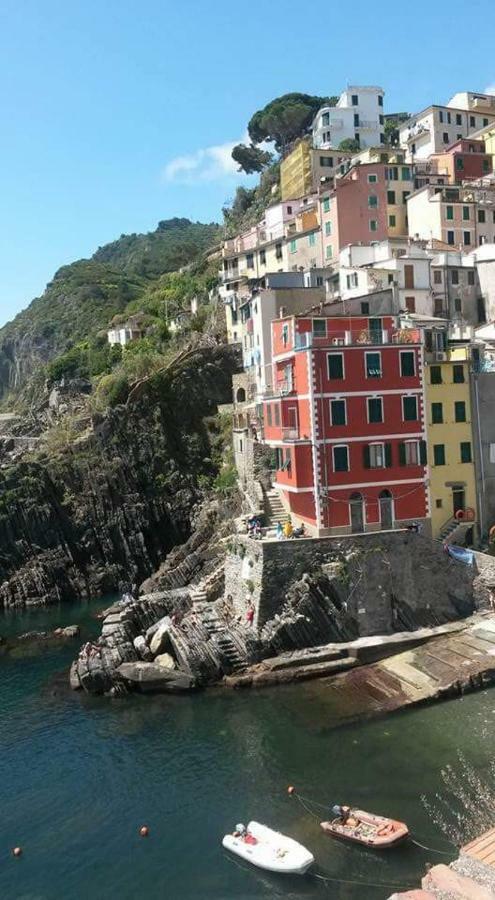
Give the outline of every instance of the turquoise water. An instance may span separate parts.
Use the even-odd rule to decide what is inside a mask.
[[[285,791],[291,783],[307,795],[331,802],[348,802],[405,819],[424,843],[445,848],[445,837],[429,819],[419,795],[441,789],[440,767],[447,762],[457,765],[458,747],[483,778],[491,761],[495,692],[485,692],[456,701],[346,728],[338,728],[326,700],[324,685],[315,682],[257,693],[214,691],[196,696],[117,699],[89,698],[68,692],[58,675],[67,669],[75,650],[73,644],[16,659],[0,658],[0,759],[2,763],[2,793],[0,827],[0,897],[5,900],[80,900],[86,898],[226,900],[260,898],[387,898],[393,888],[366,886],[373,882],[415,884],[428,860],[444,860],[410,845],[383,856],[332,841],[320,832],[318,825]],[[319,872],[360,884],[327,884],[312,877],[286,879],[239,864],[221,848],[221,837],[238,822],[255,818],[298,838],[316,854]],[[0,634],[78,622],[85,628],[81,639],[98,630],[93,604],[0,619]],[[21,844],[24,856],[14,860],[9,848]],[[151,828],[147,840],[137,834],[142,823]]]

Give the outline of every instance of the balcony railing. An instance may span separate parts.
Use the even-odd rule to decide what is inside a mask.
[[[282,440],[298,440],[300,436],[299,429],[297,426],[286,427],[282,426]]]
[[[383,329],[378,331],[362,329],[356,330],[346,330],[336,334],[326,335],[317,335],[310,332],[297,333],[295,337],[295,349],[305,349],[311,347],[330,347],[364,345],[407,344],[416,344],[421,343],[421,334],[419,329]]]
[[[362,129],[369,130],[373,130],[378,129],[378,123],[373,121],[367,120],[360,120],[358,125],[357,127]]]
[[[266,388],[264,394],[265,398],[276,397],[282,397],[295,392],[296,388],[295,382],[292,378],[287,380],[283,380],[278,382],[274,385]]]

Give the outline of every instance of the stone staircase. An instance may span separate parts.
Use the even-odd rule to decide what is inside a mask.
[[[283,522],[287,519],[287,514],[280,498],[279,492],[273,488],[265,493],[265,523],[267,528],[275,528],[278,522]]]
[[[194,608],[199,604],[203,604],[220,593],[224,582],[224,561],[208,575],[196,584],[191,586],[190,595]]]

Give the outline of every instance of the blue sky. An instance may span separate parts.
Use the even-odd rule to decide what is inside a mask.
[[[177,215],[205,221],[219,220],[221,205],[232,196],[240,177],[229,160],[230,145],[242,138],[251,113],[274,97],[292,90],[324,95],[339,93],[346,83],[379,84],[386,90],[385,111],[420,109],[432,102],[444,102],[458,89],[482,90],[495,82],[493,43],[495,14],[492,0],[477,0],[468,8],[459,0],[431,3],[419,0],[411,7],[391,7],[382,3],[357,2],[346,12],[342,4],[316,4],[312,7],[293,0],[253,0],[242,4],[224,0],[146,0],[0,0],[0,325],[40,294],[58,266],[87,255],[122,233],[154,230],[159,219]]]

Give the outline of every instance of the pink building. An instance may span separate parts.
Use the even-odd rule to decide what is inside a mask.
[[[368,243],[386,239],[388,235],[386,166],[380,163],[354,165],[343,177],[337,179],[334,188],[323,193],[320,198],[320,219],[321,223],[324,265],[337,264],[339,251],[350,243]]]

